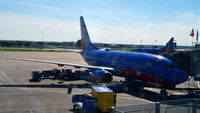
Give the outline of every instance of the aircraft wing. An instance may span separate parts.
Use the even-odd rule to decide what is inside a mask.
[[[100,69],[109,70],[113,70],[113,68],[106,67],[96,66],[86,65],[78,64],[66,63],[62,62],[50,61],[45,60],[31,59],[20,58],[14,57],[9,57],[5,55],[2,48],[1,47],[1,51],[3,56],[4,57],[8,59],[19,60],[24,61],[37,62],[42,63],[55,64],[59,66],[71,66],[77,68],[81,68],[96,69]]]
[[[70,49],[58,48],[50,46],[49,47],[51,48],[61,50],[71,52],[77,53],[81,53],[82,51],[83,50],[74,49]]]
[[[58,49],[71,52],[77,53],[81,53],[83,51],[81,50],[69,49],[58,48]]]
[[[112,68],[104,67],[96,66],[84,65],[78,64],[66,63],[60,62],[50,61],[44,60],[30,59],[21,58],[13,57],[9,57],[4,55],[5,58],[10,59],[16,60],[27,61],[35,62],[44,63],[55,64],[59,66],[72,66],[76,68],[82,68],[97,69],[101,69],[110,70],[114,70]]]

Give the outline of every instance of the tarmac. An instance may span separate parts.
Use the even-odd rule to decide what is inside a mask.
[[[71,94],[66,93],[68,92],[67,88],[58,88],[48,87],[50,88],[29,87],[27,86],[34,85],[51,85],[58,84],[57,80],[54,81],[50,80],[43,80],[38,83],[30,83],[28,79],[31,79],[31,72],[34,71],[51,70],[55,68],[58,69],[63,69],[63,67],[58,67],[57,65],[41,63],[22,61],[18,61],[4,58],[0,55],[0,113],[53,113],[57,112],[62,113],[70,113],[75,112],[71,109],[73,108],[72,99],[73,94],[85,94],[85,93],[89,94],[91,91],[91,89],[78,87],[84,85],[85,83],[89,84],[89,82],[83,80],[73,81],[66,81],[62,84],[67,85],[76,84],[78,88],[73,88]],[[31,59],[38,59],[45,60],[62,62],[80,64],[86,64],[86,62],[82,59],[81,55],[77,53],[63,52],[6,52],[6,55],[12,57],[19,57]],[[145,104],[149,104],[153,103],[157,101],[161,101],[163,99],[158,98],[159,89],[147,88],[146,87],[145,91],[148,96],[140,97],[140,95],[134,94],[130,92],[126,93],[117,93],[117,101],[116,105],[119,106],[136,105]],[[124,80],[124,78],[114,77],[114,81]],[[76,70],[75,68],[66,66],[65,68]],[[181,96],[177,96],[177,98],[182,98]],[[173,93],[170,90],[169,93]],[[14,87],[7,87],[12,86]]]

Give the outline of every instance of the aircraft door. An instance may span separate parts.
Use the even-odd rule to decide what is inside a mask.
[[[148,64],[148,71],[151,75],[152,74],[156,64],[156,62],[157,61],[153,60]]]

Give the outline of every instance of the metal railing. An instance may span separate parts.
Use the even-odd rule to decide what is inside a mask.
[[[180,100],[174,100],[158,102],[150,104],[134,105],[127,106],[123,106],[113,107],[111,110],[112,113],[199,113],[200,111],[200,100],[196,99],[184,99]]]

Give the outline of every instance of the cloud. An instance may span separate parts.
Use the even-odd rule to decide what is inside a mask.
[[[27,13],[26,11],[27,15],[31,15],[30,14],[34,15],[43,14],[41,15],[46,16],[48,15],[52,17],[53,16],[61,16],[59,17],[63,16],[64,17],[68,15],[69,17],[76,16],[77,16],[78,12],[74,11],[76,9],[71,9],[59,7],[56,7],[54,3],[54,5],[50,4],[52,5],[47,4],[48,2],[45,4],[44,3],[46,2],[42,3],[36,3],[29,1],[30,2],[14,1],[6,1],[6,2],[11,4],[15,4],[15,6],[19,6],[20,8],[18,9],[22,8],[24,8],[25,7],[27,11]],[[16,9],[17,12],[19,10],[17,9]],[[47,11],[49,12],[51,13],[47,13]]]
[[[169,17],[169,21],[151,22],[139,20],[137,16],[132,15],[128,14],[122,18],[113,17],[109,21],[103,20],[93,23],[94,17],[92,21],[92,19],[85,18],[86,24],[92,41],[95,42],[113,43],[130,44],[139,44],[141,39],[143,44],[155,44],[155,40],[157,40],[157,44],[161,44],[163,45],[173,36],[177,42],[178,45],[191,45],[191,38],[189,34],[192,28],[197,28],[200,26],[198,22],[200,21],[200,16],[195,14],[186,12],[173,17]],[[0,19],[0,39],[26,40],[33,40],[42,41],[42,30],[44,30],[44,37],[45,41],[77,41],[80,37],[80,30],[78,18],[75,20],[68,20],[47,18],[36,16],[30,16],[14,13],[0,12],[2,16]],[[103,24],[105,21],[112,24]],[[193,18],[194,19],[198,20],[193,22]]]
[[[182,13],[176,16],[175,18],[179,19],[180,20],[186,20],[184,19],[189,20],[191,20],[189,21],[199,19],[199,17],[193,13],[191,12],[185,12],[183,13]]]
[[[46,41],[75,41],[79,39],[77,38],[80,38],[79,28],[79,24],[80,23],[67,20],[57,19],[53,19],[41,17],[29,16],[19,14],[9,13],[0,12],[2,16],[2,18],[0,18],[0,39],[4,39],[21,40],[29,40],[40,41],[41,39],[41,34],[43,29],[44,31],[44,36]]]
[[[98,42],[105,41],[109,43],[113,43],[111,42],[118,43],[139,44],[141,39],[143,44],[155,44],[155,40],[157,40],[157,43],[160,44],[165,45],[165,44],[171,37],[175,37],[175,41],[176,40],[178,45],[191,45],[192,39],[189,35],[191,31],[192,28],[198,29],[200,20],[200,16],[190,12],[183,12],[173,17],[167,16],[163,16],[163,21],[153,22],[146,21],[142,20],[140,20],[138,16],[133,15],[126,12],[124,15],[125,16],[114,25],[98,25],[102,27],[100,27],[96,28],[96,26],[92,28],[93,32],[91,32],[92,37],[94,36],[96,41]],[[166,20],[166,17],[167,17],[168,20]],[[107,38],[102,38],[102,37],[106,37]]]
[[[15,3],[16,4],[30,6],[35,7],[46,8],[53,9],[57,9],[59,8],[47,5],[38,4],[25,2],[14,1],[10,1],[10,3]]]
[[[190,24],[190,26],[178,23],[159,23],[157,24],[144,24],[144,26],[140,26],[140,25],[132,27],[121,26],[117,27],[109,27],[107,26],[99,28],[92,28],[91,37],[95,37],[96,41],[99,42],[104,42],[106,41],[108,43],[118,43],[135,44],[139,44],[140,42],[141,39],[143,43],[144,44],[155,44],[155,40],[157,40],[158,43],[164,45],[171,37],[175,37],[176,40],[179,45],[184,45],[186,42],[189,46],[189,43],[187,42],[191,42],[189,35],[190,32],[192,27]]]

